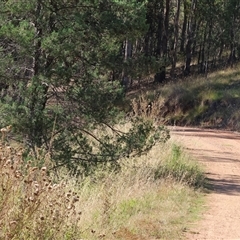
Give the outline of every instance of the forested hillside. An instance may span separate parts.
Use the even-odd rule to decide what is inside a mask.
[[[191,74],[191,64],[197,65],[198,73],[206,73],[212,68],[235,63],[239,58],[239,30],[240,3],[236,0],[186,0],[144,1],[110,0],[98,1],[84,0],[80,1],[50,0],[46,1],[36,0],[8,0],[0,2],[0,86],[1,90],[0,125],[3,127],[11,125],[15,140],[20,141],[37,155],[36,148],[43,148],[50,153],[57,166],[67,165],[70,169],[77,169],[80,163],[84,169],[88,168],[89,163],[112,162],[122,158],[141,154],[147,151],[158,141],[167,141],[168,135],[164,128],[156,128],[151,121],[140,119],[127,119],[132,122],[130,130],[123,132],[115,128],[121,117],[115,107],[124,97],[129,85],[135,82],[141,83],[148,75],[155,75],[155,81],[160,82],[164,81],[167,70],[173,79],[178,75],[186,76]]]
[[[239,106],[239,71],[220,71],[214,77],[207,74],[215,68],[232,67],[240,58],[239,38],[240,2],[236,0],[98,0],[0,0],[0,157],[0,239],[160,239],[183,239],[190,222],[195,219],[202,205],[200,189],[205,185],[205,177],[201,168],[173,142],[169,141],[169,130],[163,124],[203,124],[210,126],[236,125],[239,117],[234,108]],[[206,74],[196,87],[192,73]],[[155,90],[147,93],[145,85]],[[231,118],[222,119],[222,113]],[[221,105],[218,113],[214,110]],[[216,78],[221,82],[215,83]]]

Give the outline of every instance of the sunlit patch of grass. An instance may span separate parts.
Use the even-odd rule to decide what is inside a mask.
[[[160,144],[154,147],[147,155],[140,157],[125,159],[119,163],[120,167],[117,171],[107,165],[100,168],[92,175],[78,180],[80,185],[76,186],[78,191],[81,215],[79,226],[82,231],[82,239],[97,239],[100,237],[103,239],[155,239],[159,238],[168,239],[183,238],[184,232],[188,227],[189,223],[196,218],[196,213],[201,210],[201,200],[202,193],[191,186],[200,187],[203,182],[196,178],[200,172],[200,168],[194,167],[193,161],[190,165],[190,160],[184,161],[184,155],[181,150],[169,143],[170,144]],[[176,165],[169,164],[177,161]]]
[[[222,91],[216,91],[213,89],[209,89],[206,91],[201,93],[200,98],[201,96],[202,101],[213,101],[221,99],[224,95]]]
[[[239,64],[233,67],[211,73],[209,73],[207,77],[199,75],[200,76],[191,76],[185,79],[173,82],[170,82],[154,90],[151,94],[152,96],[154,92],[156,98],[160,97],[165,100],[162,104],[163,107],[159,108],[158,112],[154,114],[155,119],[157,115],[159,119],[166,124],[173,125],[173,124],[180,125],[193,125],[206,126],[214,128],[228,128],[234,130],[240,130],[238,122],[240,119],[236,120],[236,114],[240,107],[240,66]]]
[[[121,229],[127,229],[136,236],[143,239],[179,239],[183,238],[184,229],[187,229],[190,220],[193,215],[190,218],[189,211],[199,211],[200,209],[201,202],[196,201],[196,197],[199,197],[199,193],[195,193],[191,190],[179,184],[173,184],[169,182],[162,182],[161,184],[152,188],[146,195],[139,199],[132,199],[128,202],[124,202],[124,210],[122,211],[116,211],[117,217],[124,215],[125,219],[124,227],[120,228],[117,232],[121,232]],[[124,211],[129,207],[134,214],[128,216],[128,211]]]
[[[200,190],[203,185],[202,173],[199,167],[189,160],[179,147],[170,142],[156,145],[149,153],[140,157],[122,159],[115,169],[112,164],[100,165],[91,175],[74,177],[69,175],[65,170],[58,171],[58,177],[46,168],[34,167],[39,162],[23,162],[22,151],[2,145],[0,153],[0,214],[1,239],[48,239],[59,240],[86,239],[90,240],[101,239],[179,239],[184,238],[184,232],[192,221],[196,219],[197,213],[201,210],[202,202],[202,194]]]
[[[231,78],[237,77],[239,76],[239,72],[240,68],[239,64],[237,65],[235,65],[234,68],[229,67],[215,72],[210,73],[209,76],[212,79],[222,79],[224,82],[224,79],[228,78],[229,80],[229,76]]]
[[[177,181],[177,182],[181,182],[190,186],[199,187],[203,186],[205,181],[205,177],[204,176],[203,171],[199,165],[195,161],[191,160],[189,156],[185,154],[184,154],[183,150],[180,146],[173,144],[170,149],[167,156],[166,161],[163,162],[161,166],[156,172],[156,177],[163,177],[161,176],[169,177]]]

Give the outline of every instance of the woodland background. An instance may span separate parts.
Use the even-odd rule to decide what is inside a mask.
[[[86,0],[79,1],[51,0],[46,1],[36,0],[9,0],[0,2],[0,50],[1,126],[13,125],[14,139],[20,142],[36,155],[36,148],[42,148],[49,153],[57,166],[67,165],[71,170],[80,164],[88,169],[89,163],[114,162],[120,158],[148,151],[157,141],[165,141],[168,137],[163,127],[155,127],[152,122],[137,118],[128,118],[132,123],[131,128],[125,132],[115,129],[116,124],[124,120],[123,113],[119,114],[119,108],[129,88],[136,83],[141,85],[147,77],[154,76],[155,82],[165,82],[166,74],[170,74],[170,79],[179,79],[194,72],[207,74],[212,69],[234,64],[240,58],[239,35],[240,2],[236,0],[186,0],[144,1],[106,0],[102,1]]]

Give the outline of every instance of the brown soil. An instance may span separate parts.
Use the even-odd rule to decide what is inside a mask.
[[[200,221],[195,224],[186,234],[187,239],[206,239],[210,240],[221,239],[227,240],[240,239],[240,134],[234,132],[182,127],[172,127],[171,131],[173,139],[178,141],[182,145],[201,163],[205,166],[206,174],[209,183],[210,189],[209,193],[207,195],[207,209]]]

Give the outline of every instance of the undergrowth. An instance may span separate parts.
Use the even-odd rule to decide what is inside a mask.
[[[195,188],[203,186],[204,177],[199,167],[186,158],[181,148],[170,143],[156,145],[146,156],[122,159],[116,169],[107,164],[99,166],[91,176],[71,177],[64,170],[58,171],[58,177],[46,167],[38,167],[38,160],[25,162],[22,149],[15,148],[1,144],[0,153],[0,239],[55,239],[91,239],[177,239],[184,238],[184,233],[188,226],[189,222],[196,218],[196,214],[199,210],[201,205],[201,193]]]
[[[37,239],[74,239],[73,236],[79,231],[77,227],[80,216],[75,207],[76,204],[79,200],[79,196],[74,192],[63,182],[54,183],[48,175],[46,167],[39,168],[34,166],[32,162],[24,163],[22,156],[22,149],[16,149],[2,144],[0,147],[0,230],[0,239],[22,239],[26,240]]]
[[[160,124],[173,125],[184,125],[199,126],[211,128],[222,128],[232,130],[240,130],[239,118],[240,96],[240,65],[238,64],[231,68],[226,68],[222,70],[210,73],[206,76],[200,75],[194,75],[186,78],[173,80],[174,82],[169,81],[164,85],[156,85],[143,93],[134,97],[130,93],[128,97],[133,99],[132,112],[136,113],[139,115],[146,115],[153,119],[157,119]],[[139,111],[139,106],[142,106],[141,111]]]
[[[156,173],[156,177],[163,177],[163,176],[172,178],[176,181],[181,183],[185,183],[190,186],[196,187],[200,187],[204,185],[205,178],[203,174],[203,171],[198,164],[190,159],[189,158],[183,151],[180,146],[174,144],[173,143],[171,152],[166,160]]]

